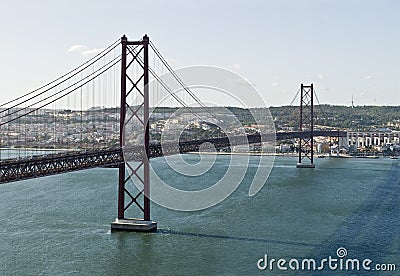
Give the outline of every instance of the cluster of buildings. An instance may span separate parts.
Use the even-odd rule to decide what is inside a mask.
[[[377,155],[381,154],[386,155],[400,155],[400,131],[394,131],[386,128],[384,129],[378,129],[375,131],[361,132],[357,131],[347,130],[347,137],[334,137],[330,138],[326,137],[314,137],[314,152],[321,154],[330,153],[340,153],[354,155]],[[292,141],[286,141],[278,145],[276,149],[277,153],[287,153],[296,152],[298,146],[297,142],[294,138]]]
[[[84,148],[117,146],[119,141],[119,110],[115,108],[92,108],[85,111],[61,110],[39,110],[2,126],[0,130],[0,147],[7,148]],[[151,142],[158,142],[162,139],[167,140],[186,139],[191,140],[228,135],[241,135],[245,133],[249,134],[258,132],[259,127],[267,127],[248,124],[239,128],[233,124],[225,126],[223,131],[220,127],[221,123],[215,118],[211,118],[205,114],[194,115],[188,112],[177,114],[171,118],[171,114],[153,112],[149,123]],[[400,131],[394,131],[389,128],[399,128],[400,121],[393,121],[388,124],[387,128],[379,128],[373,131],[363,132],[347,130],[348,136],[339,138],[315,137],[314,151],[321,154],[331,152],[356,154],[365,153],[400,153]],[[135,123],[130,123],[126,130],[126,142],[134,144],[141,143],[143,139],[143,126],[137,119]],[[295,153],[298,147],[297,139],[279,141],[275,147],[276,153]],[[237,146],[230,149],[235,152],[252,151],[257,152],[271,149],[271,145],[261,145]],[[278,127],[283,131],[294,131],[297,129],[286,127]],[[323,126],[317,126],[316,130],[328,129]],[[225,118],[225,122],[230,122],[229,118]]]
[[[98,147],[115,144],[119,141],[119,116],[112,112],[104,112],[104,110],[95,110],[86,111],[54,110],[41,110],[30,114],[2,126],[0,130],[0,147],[7,148],[82,148],[95,146]],[[17,118],[18,113],[14,114]]]

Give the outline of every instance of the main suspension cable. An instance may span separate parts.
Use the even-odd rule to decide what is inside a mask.
[[[6,112],[9,110],[29,101],[34,98],[39,96],[49,91],[68,80],[77,75],[86,69],[113,50],[119,45],[119,40],[118,40],[112,44],[95,56],[79,66],[58,78],[32,91],[5,103],[0,105],[2,107],[9,104],[24,98],[37,92],[44,88],[49,86],[57,82],[58,83],[31,97],[23,101],[5,109],[1,112]],[[63,80],[62,79],[68,76],[69,77]],[[61,83],[57,81],[62,80]]]

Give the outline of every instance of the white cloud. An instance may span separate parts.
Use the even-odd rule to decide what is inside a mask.
[[[317,75],[318,79],[323,80],[324,80],[324,76],[320,73]]]
[[[279,86],[279,83],[278,82],[274,82],[270,85],[273,87],[275,87]]]
[[[86,56],[95,55],[103,51],[105,49],[99,48],[94,48],[92,49],[81,51],[81,55]]]
[[[368,80],[372,79],[372,76],[368,75],[367,75],[363,77],[363,79]]]
[[[71,46],[70,48],[68,48],[67,52],[81,52],[86,50],[87,48],[87,46],[81,45],[75,45]]]
[[[67,52],[76,52],[82,55],[83,56],[88,56],[95,55],[99,53],[105,49],[99,48],[93,48],[91,49],[84,45],[80,45],[78,44],[72,46],[67,49]]]

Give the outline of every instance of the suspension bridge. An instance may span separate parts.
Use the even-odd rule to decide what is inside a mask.
[[[227,124],[226,118],[222,119],[219,108],[207,106],[172,68],[146,34],[140,41],[130,41],[124,36],[78,67],[41,87],[0,105],[0,183],[8,183],[28,179],[98,167],[111,167],[119,169],[118,188],[118,209],[117,220],[111,224],[113,230],[155,231],[158,225],[150,218],[150,158],[198,151],[205,145],[218,151],[231,148],[239,145],[260,144],[295,138],[299,140],[297,167],[302,168],[314,168],[314,136],[333,137],[346,137],[347,133],[343,131],[314,130],[314,97],[315,93],[313,85],[300,85],[299,126],[298,131],[286,132],[275,132],[274,128],[260,128],[249,132],[237,132],[235,126],[226,126],[224,130],[218,125]],[[184,118],[186,131],[179,130],[179,137],[161,137],[167,125],[173,128],[174,124],[181,124]],[[144,216],[139,219],[128,219],[126,211],[132,206],[137,206]],[[142,184],[143,189],[133,190],[128,187],[128,180],[134,178]],[[171,119],[171,114],[177,111],[176,106],[180,106],[180,114]],[[205,124],[208,132],[198,133]],[[230,132],[227,136],[226,129]]]

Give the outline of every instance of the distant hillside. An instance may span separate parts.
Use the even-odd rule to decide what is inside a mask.
[[[328,105],[319,105],[315,107],[315,124],[334,127],[357,130],[373,130],[379,128],[389,128],[393,130],[400,130],[400,106],[359,106],[355,107]],[[277,130],[287,127],[292,127],[297,128],[299,124],[299,106],[282,106],[280,107],[270,107],[269,111],[265,108],[252,108],[251,112],[255,113],[258,118],[268,117],[270,112],[274,119]],[[226,107],[231,112],[245,125],[251,125],[255,123],[249,110],[236,107]],[[154,112],[167,113],[171,113],[177,110],[174,108],[160,107]],[[209,110],[212,110],[215,114],[219,114],[221,107],[210,107]],[[191,109],[196,112],[204,112],[203,108],[195,107]]]
[[[315,106],[315,122],[317,125],[321,125],[344,128],[366,130],[376,128],[384,128],[388,127],[395,130],[400,130],[399,126],[400,122],[400,106],[360,106],[354,107],[326,105],[322,105],[318,106]],[[285,106],[281,107],[270,107],[270,112],[275,119],[276,125],[285,126],[298,126],[299,111],[299,107],[290,106]],[[389,122],[394,126],[387,126]]]
[[[363,130],[375,130],[379,128],[389,128],[392,130],[400,130],[400,106],[357,106],[353,108],[348,106],[328,105],[318,105],[314,107],[315,113],[315,124],[319,125],[342,128],[342,129]],[[279,107],[270,107],[269,110],[275,122],[275,126],[277,130],[287,127],[292,127],[297,128],[299,125],[299,106],[281,106]],[[255,123],[248,109],[233,107],[227,107],[228,110],[234,114],[240,121],[243,125],[251,125]],[[258,118],[262,118],[269,115],[267,108],[252,108],[251,112],[256,113]],[[178,108],[170,107],[159,107],[152,112],[159,113],[174,113]],[[219,114],[221,107],[210,107],[208,108],[216,114]],[[204,111],[201,107],[191,107],[192,110]]]

